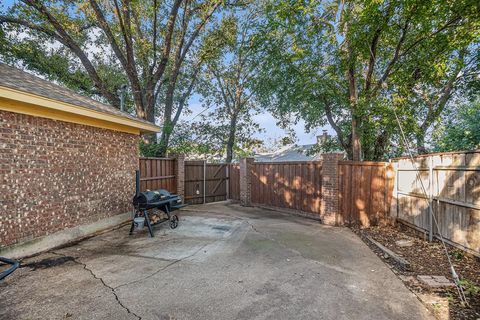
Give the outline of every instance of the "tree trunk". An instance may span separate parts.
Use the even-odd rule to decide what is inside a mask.
[[[425,131],[421,131],[416,133],[416,140],[417,144],[416,145],[418,154],[426,154],[427,152],[427,150],[425,146]]]
[[[164,122],[164,126],[161,134],[159,142],[158,140],[159,146],[157,153],[157,157],[164,157],[166,156],[170,137],[173,130],[173,128],[171,120],[170,120]]]
[[[370,158],[365,157],[365,159],[369,160],[378,161],[384,160],[385,156],[385,152],[389,142],[389,138],[390,136],[387,131],[384,130],[377,138],[376,141],[373,151],[373,153]]]
[[[358,122],[355,115],[353,113],[352,115],[352,123],[351,148],[351,156],[353,161],[361,161],[361,146],[360,137],[358,131]]]
[[[168,85],[166,96],[164,113],[163,118],[163,126],[161,136],[159,142],[159,148],[157,154],[157,156],[161,157],[165,157],[167,153],[168,146],[170,137],[173,131],[172,114],[174,100],[174,96],[175,86],[173,82]]]
[[[361,146],[360,137],[358,131],[359,124],[359,120],[356,114],[357,103],[357,99],[356,86],[353,67],[349,72],[349,89],[351,108],[351,114],[352,118],[351,125],[352,126],[351,131],[351,144],[350,142],[351,149],[351,153],[352,157],[351,160],[356,161],[361,161]]]
[[[238,114],[234,113],[230,121],[230,126],[229,135],[226,146],[226,163],[231,163],[233,159],[233,149],[235,142],[235,138],[237,122],[237,115]]]
[[[348,60],[349,64],[347,76],[348,78],[348,87],[350,104],[352,120],[351,123],[352,127],[351,132],[351,152],[353,161],[361,161],[361,146],[359,134],[358,129],[360,122],[357,116],[357,107],[358,97],[356,84],[355,69],[355,57],[352,48],[348,42]]]
[[[168,146],[171,133],[169,133],[164,130],[163,132],[162,130],[162,134],[158,143],[159,143],[159,147],[156,156],[159,157],[166,157],[167,153]]]
[[[148,105],[144,119],[154,124],[155,124],[155,110],[154,106]],[[145,134],[141,137],[143,138],[144,142],[151,144],[151,143],[155,143],[157,140],[157,134],[155,133],[151,133],[153,134]]]

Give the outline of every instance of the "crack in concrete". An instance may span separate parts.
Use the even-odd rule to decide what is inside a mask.
[[[100,281],[104,287],[110,289],[116,300],[117,304],[127,311],[127,313],[133,315],[139,320],[143,318],[132,311],[121,301],[116,292],[116,288],[114,288],[108,285],[103,279],[104,278],[99,277],[84,263],[80,261],[76,257],[72,257],[73,259],[72,261],[78,265],[82,265],[83,269],[89,272],[93,278]],[[51,253],[60,256],[64,257],[68,257],[66,255],[52,251],[49,252]]]
[[[355,276],[355,273],[347,269],[340,267],[334,266],[318,260],[307,257],[299,251],[295,249],[291,248],[275,239],[260,231],[250,222],[248,218],[240,217],[232,214],[227,216],[231,218],[246,222],[254,232],[258,234],[264,238],[273,242],[277,244],[281,247],[289,251],[306,260],[314,262],[323,266],[334,270],[338,272],[350,275]],[[218,213],[210,211],[202,211],[208,213],[217,214],[218,216]]]
[[[134,284],[145,280],[152,277],[160,272],[165,270],[169,267],[177,263],[192,257],[194,256],[208,245],[211,243],[207,243],[201,247],[193,253],[180,259],[177,259],[173,261],[165,266],[146,276],[139,279],[122,284],[114,288],[115,290],[121,287],[122,287]]]
[[[247,219],[245,219],[238,217],[240,219],[244,221],[250,226],[253,231],[257,233],[264,238],[271,241],[276,243],[285,249],[292,252],[293,253],[306,260],[315,262],[316,263],[327,268],[334,270],[340,273],[347,274],[351,276],[355,276],[356,274],[350,270],[337,266],[326,263],[325,262],[314,259],[307,257],[299,251],[295,249],[291,248],[284,244],[260,231]]]

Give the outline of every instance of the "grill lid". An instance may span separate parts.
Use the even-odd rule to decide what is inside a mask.
[[[163,189],[158,189],[160,190],[152,190],[154,191],[148,190],[142,192],[134,197],[133,202],[134,205],[145,205],[150,203],[154,203],[166,200],[171,197],[171,195],[167,190]]]

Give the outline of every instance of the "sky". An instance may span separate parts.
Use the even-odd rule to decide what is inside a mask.
[[[269,112],[264,112],[253,117],[254,121],[260,125],[265,131],[257,133],[254,136],[264,141],[268,141],[277,140],[288,135],[288,133],[277,125],[277,121]],[[312,130],[309,134],[305,130],[305,125],[303,121],[291,126],[296,135],[297,139],[297,144],[301,145],[308,144],[312,144],[316,142],[316,136],[321,134],[323,129],[327,130],[329,134],[333,135],[334,133],[333,129],[329,126],[319,127],[315,130]],[[204,110],[204,108],[200,101],[200,96],[196,94],[193,94],[189,102],[189,107],[192,112],[188,115],[183,115],[181,119],[187,121],[192,119]]]
[[[288,132],[276,125],[277,121],[269,112],[263,112],[253,117],[253,120],[261,126],[265,131],[254,134],[255,137],[265,141],[277,140],[283,137],[287,136]],[[322,133],[322,129],[326,129],[331,134],[333,134],[331,127],[320,127],[308,133],[305,130],[305,126],[303,121],[300,122],[292,126],[292,128],[296,135],[297,139],[297,144],[303,145],[304,144],[311,144],[316,142],[316,136]],[[191,114],[182,116],[182,119],[187,121],[192,119],[204,110],[204,108],[201,103],[199,95],[193,95],[189,102],[189,107],[191,111]]]

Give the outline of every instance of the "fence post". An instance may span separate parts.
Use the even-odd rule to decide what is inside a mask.
[[[228,163],[226,165],[226,198],[227,200],[230,199],[230,169],[231,165],[232,164]]]
[[[203,160],[203,204],[207,203],[206,202],[206,160]]]
[[[176,179],[176,184],[177,194],[181,196],[182,200],[185,201],[185,189],[184,191],[185,185],[185,156],[183,155],[177,155],[175,156],[176,160],[176,169],[175,173]]]
[[[396,166],[396,174],[395,185],[396,203],[396,212],[395,223],[399,216],[399,204],[400,206],[399,197],[399,183],[400,161],[397,161]]]
[[[433,225],[433,177],[433,157],[429,155],[428,159],[429,177],[429,187],[428,198],[429,204],[428,208],[429,216],[429,242],[433,242],[433,234],[434,230]]]
[[[324,224],[333,225],[337,225],[339,221],[339,207],[338,203],[339,191],[339,172],[338,163],[343,157],[343,153],[324,153],[322,156],[322,171],[321,175],[322,185],[320,218]]]
[[[242,206],[251,206],[251,173],[253,165],[254,158],[241,158],[240,161],[240,202]]]

